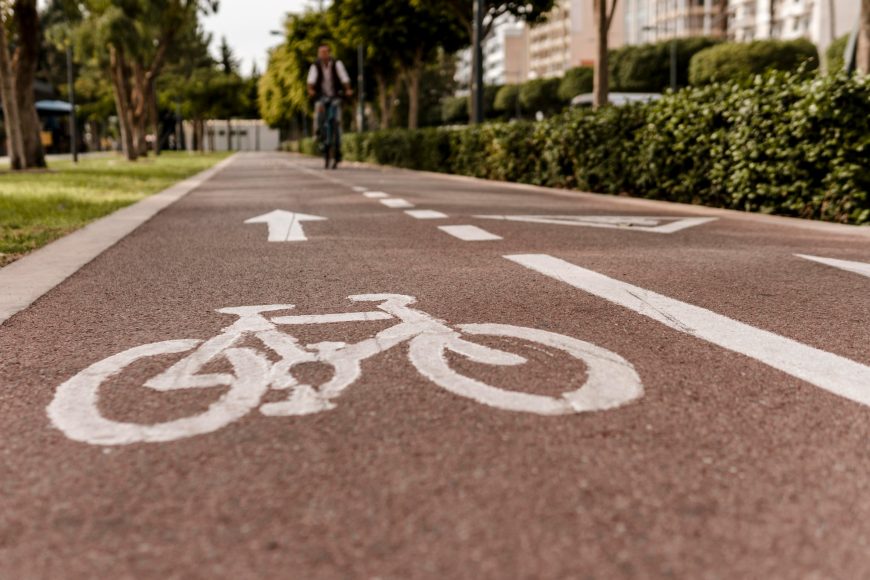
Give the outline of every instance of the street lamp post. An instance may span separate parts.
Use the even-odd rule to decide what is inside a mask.
[[[72,48],[70,43],[67,43],[66,49],[67,69],[67,75],[69,94],[69,99],[71,108],[70,113],[70,119],[69,123],[70,127],[71,151],[74,164],[78,162],[78,146],[77,123],[77,119],[75,107],[75,101],[74,78],[72,58]]]
[[[473,73],[472,84],[472,121],[476,124],[480,124],[484,121],[483,100],[483,58],[482,43],[484,8],[484,0],[474,0],[474,4],[473,17],[474,21],[473,32],[473,40],[472,69]]]
[[[357,121],[358,131],[361,133],[365,131],[365,99],[364,76],[364,47],[361,43],[358,47],[358,81],[358,114]]]

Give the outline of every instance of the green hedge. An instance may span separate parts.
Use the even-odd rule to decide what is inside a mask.
[[[807,38],[789,41],[769,40],[761,40],[748,43],[724,43],[702,50],[692,57],[689,69],[689,80],[692,85],[700,85],[714,82],[743,81],[768,70],[789,71],[802,71],[806,74],[818,68],[818,55],[816,47]]]
[[[611,90],[629,92],[663,92],[670,87],[670,76],[672,41],[671,40],[640,45],[629,45],[610,51],[608,60],[610,76]],[[695,54],[718,44],[719,40],[706,37],[690,37],[676,40],[677,66],[677,86],[682,87],[689,85],[689,73],[690,63]]]
[[[538,123],[497,123],[457,129],[406,130],[345,135],[346,158],[405,167],[493,179],[659,199],[849,223],[870,223],[870,77],[849,78],[841,74],[806,80],[794,73],[771,72],[748,83],[715,84],[687,89],[648,104],[597,110],[572,110]]]

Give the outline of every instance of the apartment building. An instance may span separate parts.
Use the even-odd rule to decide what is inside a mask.
[[[825,50],[832,40],[851,31],[859,16],[860,8],[859,2],[852,0],[729,0],[728,38],[739,41],[750,41],[760,39],[785,39],[808,38],[818,46],[821,52]]]
[[[696,36],[722,36],[727,25],[727,13],[724,9],[724,4],[716,0],[625,0],[624,25],[626,44],[641,44],[676,38]]]
[[[593,66],[596,50],[596,28],[592,0],[560,0],[546,22],[532,27],[528,28],[529,62],[529,78],[547,78],[561,75],[570,68],[583,65]],[[612,48],[620,46],[624,43],[625,2],[619,1],[617,6],[609,36],[609,43]]]
[[[527,47],[528,43],[526,33],[523,27],[508,17],[501,17],[493,26],[492,30],[482,45],[484,68],[484,83],[488,85],[501,85],[509,83],[515,83],[520,79],[525,80],[527,76]],[[467,49],[460,52],[458,56],[455,78],[459,85],[458,94],[468,94],[472,77],[472,49]]]

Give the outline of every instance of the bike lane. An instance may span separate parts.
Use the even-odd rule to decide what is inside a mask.
[[[824,250],[844,259],[866,257],[867,242],[827,233],[760,227],[723,219],[672,234],[481,219],[470,216],[593,213],[600,215],[626,213],[606,200],[583,201],[507,192],[493,186],[362,168],[323,175],[310,171],[317,164],[279,155],[242,156],[211,181],[146,224],[0,329],[0,439],[3,447],[0,504],[0,570],[14,576],[263,577],[436,577],[702,576],[712,570],[734,575],[847,577],[868,570],[865,540],[870,527],[854,515],[867,510],[867,408],[823,391],[753,359],[738,355],[516,264],[502,256],[546,254],[778,333],[866,366],[869,279],[792,256]],[[50,425],[46,412],[58,385],[103,358],[154,341],[213,338],[235,319],[216,309],[251,305],[296,304],[289,316],[372,311],[372,304],[351,304],[348,295],[390,292],[417,297],[416,308],[450,324],[489,323],[532,327],[579,339],[625,357],[644,384],[643,398],[614,410],[553,417],[499,410],[443,390],[416,371],[403,344],[364,361],[361,376],[325,413],[269,418],[255,410],[215,432],[165,443],[101,446],[74,441]],[[222,394],[222,390],[157,392],[140,386],[176,358],[138,361],[100,389],[100,411],[115,420],[151,424],[202,412]],[[449,355],[453,368],[491,385],[554,396],[585,381],[588,368],[569,356],[515,339],[483,339],[482,343],[520,353],[532,361],[527,367],[492,367]],[[282,327],[306,344],[328,341],[360,342],[395,323],[388,320]],[[266,242],[270,224],[244,222],[280,209],[328,219],[302,223],[307,242]],[[437,227],[472,225],[501,239],[465,241]],[[299,378],[318,385],[331,375],[321,364],[298,369]],[[416,219],[404,211],[439,210],[446,218]],[[229,364],[218,360],[207,372],[231,372]],[[267,393],[266,403],[288,398],[285,391]],[[240,346],[265,351],[253,338]]]

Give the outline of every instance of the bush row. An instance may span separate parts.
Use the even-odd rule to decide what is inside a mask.
[[[834,74],[807,80],[794,73],[772,72],[747,83],[720,83],[685,89],[653,103],[597,110],[573,110],[540,122],[496,123],[457,129],[402,130],[345,135],[346,158],[396,166],[534,184],[650,198],[856,224],[870,222],[870,77],[852,78]]]

